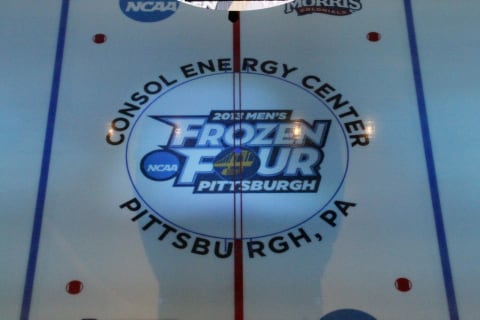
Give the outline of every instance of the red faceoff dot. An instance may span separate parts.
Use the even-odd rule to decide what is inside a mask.
[[[92,38],[93,42],[97,44],[102,44],[106,42],[107,38],[105,34],[99,33],[97,34],[95,34]]]
[[[395,285],[396,289],[401,292],[407,292],[411,290],[412,288],[412,284],[410,280],[406,278],[398,278],[397,280],[396,278]]]
[[[369,32],[367,35],[367,39],[372,42],[378,42],[381,38],[381,37],[380,33],[376,32]]]
[[[75,295],[80,293],[83,289],[83,284],[81,281],[77,280],[71,280],[66,286],[66,290],[68,294]]]

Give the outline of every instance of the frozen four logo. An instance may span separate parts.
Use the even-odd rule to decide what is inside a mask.
[[[317,192],[321,181],[320,166],[324,157],[323,148],[328,136],[331,120],[316,119],[310,122],[303,119],[291,119],[292,110],[246,110],[234,112],[230,110],[214,110],[205,116],[170,116],[150,115],[150,117],[170,127],[170,137],[167,144],[146,154],[141,160],[140,167],[144,176],[151,180],[162,181],[174,179],[173,187],[193,187],[193,193],[228,193],[239,191],[251,193],[306,192]]]
[[[285,8],[284,12],[287,14],[294,12],[297,12],[297,15],[302,15],[316,13],[322,13],[331,15],[342,16],[349,15],[353,13],[362,9],[362,5],[360,0],[293,0],[295,1],[285,4]]]

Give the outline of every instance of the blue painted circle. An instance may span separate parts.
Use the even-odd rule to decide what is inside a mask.
[[[337,310],[330,313],[321,318],[320,320],[376,320],[374,317],[362,311],[357,310],[353,309],[344,309],[340,310]]]
[[[175,13],[179,6],[179,2],[175,0],[156,0],[152,1],[136,0],[120,0],[119,4],[122,11],[126,16],[134,20],[141,22],[155,22],[163,20],[169,17]]]
[[[162,181],[167,180],[173,177],[177,174],[180,162],[177,156],[169,152],[160,150],[155,150],[145,155],[142,159],[140,166],[142,173],[148,178],[152,180],[158,181]]]

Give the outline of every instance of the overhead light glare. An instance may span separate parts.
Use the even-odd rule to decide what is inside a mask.
[[[274,0],[268,1],[254,0],[226,1],[228,0],[218,1],[203,1],[181,0],[177,0],[183,3],[197,7],[211,10],[230,11],[245,11],[266,9],[274,7],[288,3],[294,0]]]

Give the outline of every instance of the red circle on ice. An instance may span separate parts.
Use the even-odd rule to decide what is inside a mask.
[[[401,292],[406,292],[410,291],[412,287],[412,283],[411,282],[408,278],[402,278],[404,277],[396,279],[395,284],[396,289]]]
[[[369,32],[367,35],[367,39],[372,42],[378,42],[381,38],[381,37],[380,33],[376,32]]]
[[[83,289],[83,284],[81,281],[77,280],[72,280],[67,284],[66,289],[67,293],[74,295],[79,294]]]
[[[99,33],[97,34],[95,34],[92,38],[93,42],[97,44],[101,44],[105,42],[106,42],[107,38],[105,34]]]

